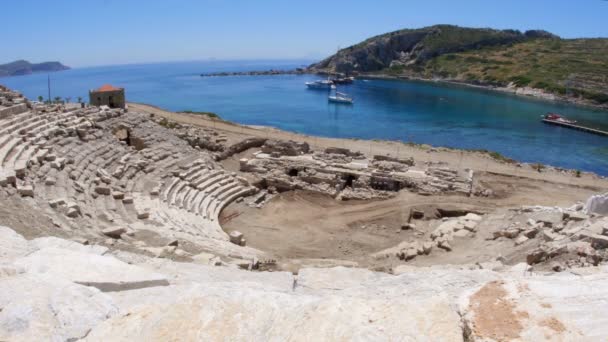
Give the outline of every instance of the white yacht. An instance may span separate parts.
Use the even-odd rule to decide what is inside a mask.
[[[318,80],[320,81],[309,82],[305,82],[306,86],[310,89],[330,89],[330,88],[333,84],[333,82],[329,80]]]
[[[344,104],[353,104],[354,102],[353,98],[346,94],[342,93],[336,91],[335,96],[329,96],[328,99],[329,102]]]

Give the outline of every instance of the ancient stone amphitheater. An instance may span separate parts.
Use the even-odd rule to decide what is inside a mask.
[[[261,207],[277,193],[295,190],[315,191],[339,200],[387,199],[404,190],[427,197],[440,192],[466,197],[487,194],[482,185],[475,184],[473,169],[460,170],[429,164],[422,170],[412,168],[414,160],[378,156],[370,159],[349,150],[335,148],[312,154],[307,144],[248,138],[235,142],[212,129],[185,126],[151,114],[103,108],[32,103],[10,89],[0,88],[0,217],[4,226],[0,227],[0,341],[134,341],[292,340],[297,341],[354,340],[386,341],[601,340],[608,336],[608,270],[605,266],[608,226],[596,199],[593,212],[581,204],[567,208],[521,207],[505,212],[461,213],[418,223],[426,229],[415,242],[394,241],[394,247],[378,250],[369,258],[391,261],[395,266],[385,272],[321,262],[288,273],[277,266],[276,255],[248,246],[245,236],[235,230],[227,234],[220,224],[222,211],[228,204]],[[485,263],[415,267],[405,262],[436,249],[449,256],[453,243],[478,236],[520,246],[526,263],[509,263],[499,258]],[[535,270],[530,266],[560,260],[560,272]],[[228,170],[220,162],[233,156],[239,158],[237,170]],[[239,153],[254,149],[255,153],[241,159]],[[413,220],[401,229],[415,231]],[[425,213],[413,212],[413,219]]]

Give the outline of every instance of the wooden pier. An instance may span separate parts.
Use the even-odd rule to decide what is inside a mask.
[[[542,119],[543,122],[549,124],[556,125],[568,128],[584,131],[590,133],[599,135],[608,136],[608,132],[583,126],[561,122],[553,120],[546,119]]]

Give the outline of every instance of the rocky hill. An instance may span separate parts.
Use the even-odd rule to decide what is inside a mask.
[[[25,75],[42,72],[52,72],[66,70],[71,69],[64,65],[59,62],[53,62],[33,63],[23,60],[19,60],[9,63],[0,65],[0,77],[5,76],[14,76]]]
[[[451,81],[495,87],[530,88],[539,92],[604,105],[608,103],[608,39],[563,39],[545,31],[538,30],[526,31],[467,28],[445,25],[439,25],[425,28],[400,30],[374,37],[340,51],[336,54],[310,67],[313,72],[335,72],[351,74],[369,74]]]

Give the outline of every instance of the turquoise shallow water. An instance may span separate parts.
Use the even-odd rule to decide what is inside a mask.
[[[282,129],[321,136],[411,141],[439,146],[497,151],[509,157],[526,162],[536,162],[608,175],[608,138],[540,123],[540,116],[548,112],[558,112],[589,126],[608,130],[608,112],[462,87],[420,82],[377,80],[357,80],[354,84],[341,87],[341,91],[351,94],[356,99],[353,106],[328,104],[326,91],[307,90],[303,83],[319,78],[313,75],[200,77],[201,73],[221,71],[263,70],[271,68],[289,68],[304,65],[309,61],[266,61],[216,62],[189,62],[83,68],[51,74],[53,96],[87,97],[88,90],[106,83],[126,87],[128,101],[149,103],[171,110],[193,110],[217,112],[224,119],[246,124],[275,126]],[[28,97],[46,96],[46,74],[0,78],[0,83],[21,91]]]

